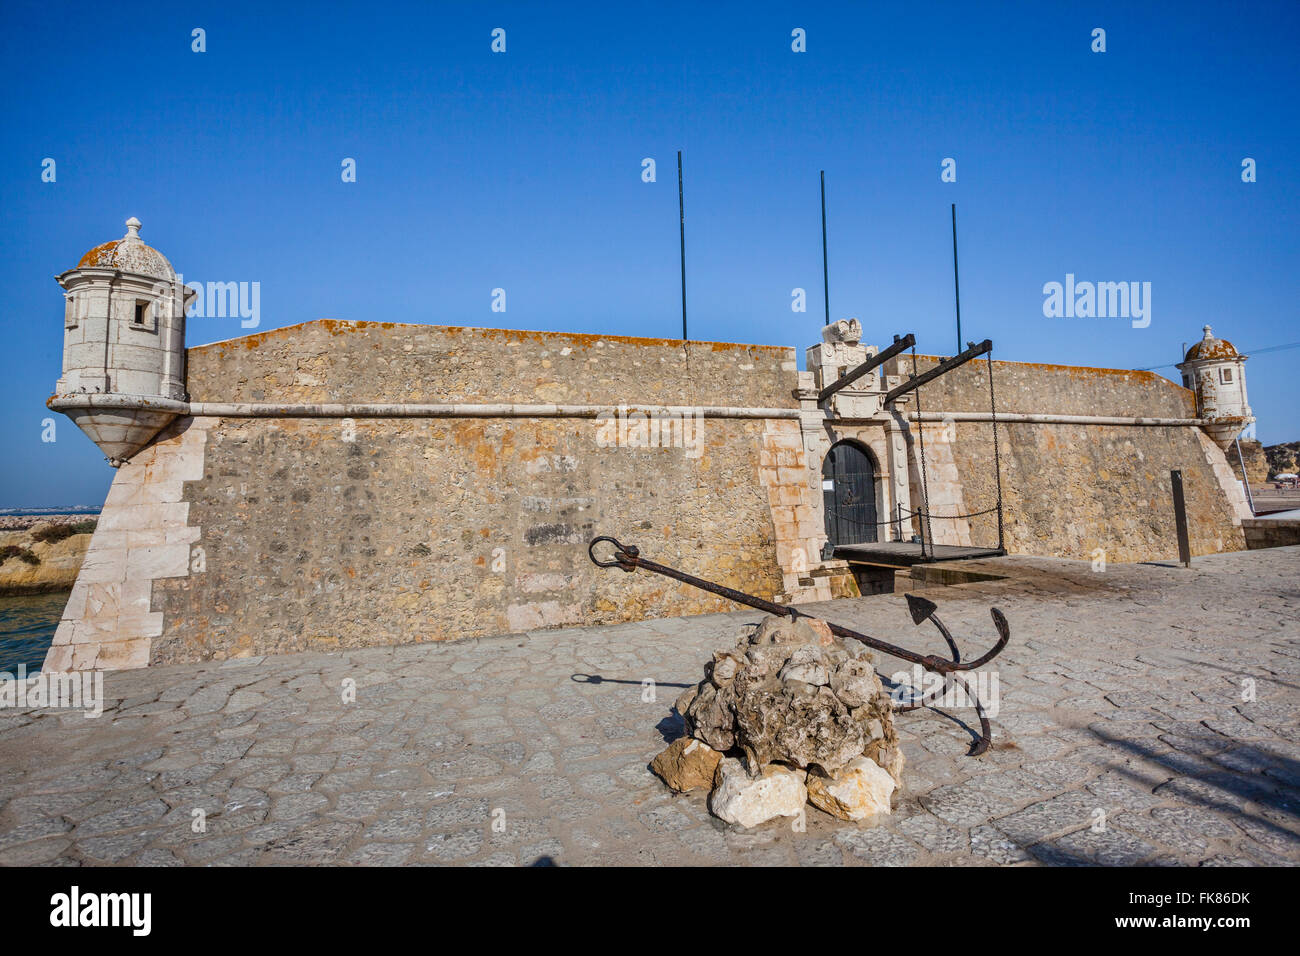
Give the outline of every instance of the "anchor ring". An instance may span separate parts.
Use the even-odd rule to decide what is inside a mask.
[[[590,560],[597,566],[603,568],[618,567],[622,570],[629,573],[635,570],[634,562],[639,553],[638,549],[634,546],[624,546],[615,538],[611,536],[599,536],[592,539],[588,548]],[[595,552],[595,546],[601,542],[608,542],[614,546],[614,558],[607,561],[602,561],[597,558]]]

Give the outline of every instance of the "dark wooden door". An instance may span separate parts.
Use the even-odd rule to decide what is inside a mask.
[[[858,445],[842,441],[831,448],[823,464],[823,493],[826,531],[831,544],[835,546],[877,541],[876,476],[874,464],[869,454]]]

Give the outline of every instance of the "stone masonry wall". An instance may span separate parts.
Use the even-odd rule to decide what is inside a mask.
[[[1285,547],[1300,545],[1300,520],[1266,519],[1244,519],[1243,525],[1248,547],[1253,550],[1262,548]]]
[[[600,441],[600,421],[574,418],[358,419],[183,418],[118,473],[50,665],[131,666],[310,649],[446,640],[563,625],[603,623],[729,609],[730,603],[662,577],[596,569],[587,558],[586,542],[600,532],[637,545],[646,556],[772,599],[807,598],[797,555],[818,527],[797,489],[806,483],[796,421],[705,418],[695,447],[629,447]],[[794,407],[795,357],[790,349],[658,340],[321,321],[189,351],[189,389],[195,402],[429,402]],[[127,525],[150,538],[130,541]]]
[[[1009,552],[1088,559],[1100,548],[1109,562],[1160,560],[1177,556],[1169,471],[1182,469],[1192,554],[1239,550],[1246,546],[1240,524],[1242,503],[1223,456],[1199,428],[1186,426],[1136,426],[998,423],[1005,511],[1005,541]],[[1193,394],[1155,373],[995,361],[994,378],[998,413],[1194,418]],[[988,422],[926,423],[925,430],[932,513],[970,513],[992,507],[996,501],[992,428]],[[927,412],[989,410],[987,363],[978,359],[921,388],[920,407]],[[934,541],[989,546],[997,545],[996,513],[959,521],[932,521]],[[918,356],[918,372],[933,366],[938,359]],[[894,366],[905,374],[912,370],[910,357]],[[920,500],[919,481],[913,480],[913,495]]]
[[[298,650],[438,640],[721,610],[729,603],[659,576],[596,569],[585,548],[594,534],[612,534],[654,559],[768,598],[799,602],[834,593],[817,553],[822,530],[819,445],[809,450],[798,419],[729,417],[698,419],[699,443],[610,444],[608,423],[582,418],[224,418],[182,417],[118,472],[46,665],[52,669],[131,666]],[[799,409],[793,349],[605,336],[323,321],[188,350],[190,401],[210,403],[508,403],[619,406],[712,406]],[[1110,561],[1146,560],[1174,555],[1167,471],[1183,468],[1195,553],[1244,548],[1228,464],[1198,428],[1005,424],[1001,425],[1008,546],[1012,551],[1086,558],[1101,547]],[[1192,414],[1190,392],[1149,373],[996,363],[1000,411],[1186,417]],[[984,422],[926,425],[933,511],[978,510],[993,503],[991,428]],[[985,411],[988,373],[979,362],[922,389],[925,411]],[[991,545],[997,537],[990,515],[934,535],[940,540]],[[880,436],[862,435],[883,463],[892,447]],[[915,507],[921,490],[913,473],[910,490]]]
[[[322,320],[189,349],[187,386],[192,402],[304,402],[504,403],[713,405],[795,408],[796,358],[791,348],[580,334]]]
[[[958,432],[944,423],[912,423],[910,449],[912,467],[909,471],[914,503],[928,500],[930,515],[935,516],[952,516],[965,515],[991,507],[994,501],[967,507],[968,478],[973,477],[971,463],[957,444]],[[996,530],[992,539],[972,540],[974,520],[932,517],[922,529],[922,517],[916,514],[906,524],[909,534],[923,534],[926,540],[941,544],[968,547],[974,545],[989,547],[996,545]],[[926,474],[923,497],[920,469],[922,436]],[[980,494],[980,490],[972,484],[968,493]],[[918,503],[914,510],[923,510]]]
[[[155,663],[313,649],[456,639],[570,624],[592,624],[725,609],[726,602],[656,575],[596,569],[587,558],[587,541],[602,532],[638,546],[646,556],[770,597],[783,592],[767,491],[758,480],[763,421],[705,421],[705,454],[693,461],[677,448],[597,448],[594,422],[583,420],[358,420],[352,441],[343,439],[341,422],[328,420],[227,420],[217,421],[208,433],[205,476],[185,487],[191,522],[201,527],[206,571],[158,583],[153,598],[167,626],[153,647]]]
[[[820,546],[825,539],[819,496],[810,485],[810,461],[800,423],[794,420],[767,420],[763,434],[759,473],[767,493],[775,531],[775,551],[781,573],[784,594],[794,603],[828,600],[835,596],[832,581],[828,576],[812,576],[813,567],[820,562]]]
[[[189,519],[189,504],[183,500],[187,483],[203,478],[206,428],[187,419],[168,426],[154,442],[118,469],[45,661],[44,670],[120,669],[146,666],[154,655],[154,641],[163,634],[165,619],[154,604],[154,585],[165,578],[188,575],[201,532]]]
[[[1192,554],[1239,550],[1245,546],[1239,521],[1209,460],[1199,428],[1000,423],[999,430],[1007,549],[1013,553],[1092,559],[1095,548],[1104,550],[1108,563],[1176,558],[1178,554],[1169,475],[1171,469],[1182,469]],[[966,510],[979,512],[996,502],[991,425],[959,421],[951,448],[962,482]],[[983,546],[997,545],[996,513],[968,519],[971,543]],[[939,525],[956,523],[935,521],[934,539],[942,541]],[[927,444],[929,434],[944,426],[927,426]]]
[[[1133,416],[1160,418],[1195,418],[1195,398],[1189,390],[1153,372],[1044,364],[995,361],[992,366],[998,412],[1047,413],[1062,415]],[[990,409],[987,359],[981,356],[921,387],[920,406],[923,411],[961,411],[986,412]],[[890,373],[907,377],[913,370],[910,354],[887,362]],[[924,372],[942,360],[933,356],[917,356],[916,371]]]

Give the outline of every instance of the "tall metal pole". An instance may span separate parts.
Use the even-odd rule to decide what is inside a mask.
[[[825,319],[824,324],[828,326],[830,313],[829,306],[828,277],[826,211],[824,170],[820,172],[823,255],[824,295]]]
[[[1240,448],[1240,442],[1239,437],[1233,440],[1234,442],[1245,488],[1249,506],[1253,517],[1255,514],[1255,507],[1253,501],[1253,495],[1250,486],[1249,479],[1244,461],[1244,457]]]
[[[682,336],[684,342],[688,339],[687,328],[686,281],[685,267],[684,202],[682,163],[682,153],[679,149],[677,154],[679,193],[680,236],[681,256],[682,321]]]
[[[952,220],[953,252],[954,270],[954,288],[956,312],[957,334],[957,343],[955,355],[963,350],[960,317],[960,302],[958,268],[957,235],[956,228],[955,202],[951,204]]]

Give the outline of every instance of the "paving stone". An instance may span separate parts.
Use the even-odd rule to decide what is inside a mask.
[[[565,856],[566,851],[562,842],[556,839],[550,839],[526,846],[521,849],[518,857],[522,865],[529,866],[553,866],[560,865]]]
[[[1015,864],[1029,861],[1033,859],[1032,855],[1019,844],[1009,838],[994,826],[985,825],[972,828],[970,832],[970,847],[973,855],[999,865]]]
[[[1097,798],[1098,805],[1116,807],[1132,811],[1140,811],[1164,803],[1164,798],[1156,795],[1142,785],[1148,781],[1138,776],[1111,771],[1103,774],[1086,784],[1085,789]],[[1162,778],[1158,783],[1164,783]]]
[[[1246,833],[1252,843],[1270,853],[1283,858],[1293,858],[1300,846],[1300,835],[1265,819],[1250,815],[1243,814],[1232,817],[1233,822]]]
[[[940,787],[922,796],[920,800],[923,807],[937,817],[955,826],[971,826],[986,822],[992,818],[1006,813],[1016,806],[1016,802],[992,795],[967,780],[960,783]]]
[[[897,824],[897,831],[931,852],[942,854],[963,852],[969,849],[970,841],[967,831],[950,826],[937,818],[923,812]]]
[[[228,834],[228,835],[193,839],[175,848],[190,862],[196,864],[208,864],[218,859],[245,848],[242,834]]]
[[[309,815],[327,807],[330,799],[321,793],[294,793],[275,799],[270,812],[270,818],[274,820],[289,820]]]
[[[673,806],[662,806],[639,813],[638,818],[647,829],[653,832],[659,833],[683,830],[692,826],[692,819],[681,810]]]
[[[81,839],[76,842],[76,849],[85,857],[104,863],[117,863],[145,848],[158,834],[158,830],[140,830],[131,832]]]
[[[168,805],[160,799],[155,799],[103,813],[85,820],[78,825],[76,832],[78,838],[147,825],[163,817],[169,810]]]
[[[296,773],[287,775],[281,778],[267,788],[270,793],[276,794],[283,793],[287,794],[308,792],[320,778],[322,774],[310,773]]]
[[[1040,861],[1053,865],[1068,865],[1087,864],[1109,866],[1132,866],[1141,863],[1156,853],[1156,848],[1128,832],[1107,825],[1104,830],[1098,831],[1088,828],[1061,838],[1049,844],[1031,847],[1031,851]]]
[[[1206,809],[1184,806],[1159,807],[1151,811],[1151,817],[1162,824],[1173,826],[1188,834],[1213,838],[1232,838],[1235,834],[1234,829],[1227,821]]]
[[[435,804],[426,811],[425,820],[427,827],[434,829],[443,829],[452,827],[475,826],[487,827],[491,822],[492,808],[487,800],[479,799],[453,798]]]
[[[0,850],[6,850],[14,846],[31,841],[63,834],[73,829],[72,824],[60,817],[45,817],[26,823],[0,834]]]
[[[1055,788],[1065,788],[1079,783],[1091,777],[1096,771],[1096,765],[1082,760],[1060,759],[1033,760],[1025,767],[1029,773],[1041,778]]]
[[[65,838],[52,837],[38,840],[22,842],[0,850],[0,866],[35,866],[61,859],[72,859],[66,856],[73,846],[73,841]]]
[[[903,836],[882,827],[870,827],[839,830],[833,840],[853,855],[874,866],[904,866],[916,861],[921,854],[921,848]]]
[[[367,840],[390,841],[411,840],[419,838],[424,828],[424,810],[416,807],[386,812],[367,826],[361,837]]]
[[[136,856],[132,865],[144,867],[171,867],[184,866],[185,862],[169,850],[158,848],[145,850]]]
[[[1095,819],[1095,811],[1106,809],[1092,793],[1073,791],[1054,798],[1036,803],[1015,813],[999,817],[993,821],[999,830],[1020,844],[1026,845],[1049,839],[1054,835],[1088,825]]]
[[[299,864],[317,864],[334,862],[344,851],[352,839],[361,829],[359,824],[342,822],[320,822],[297,829],[290,835],[270,842],[265,847],[269,861]]]
[[[484,835],[482,830],[477,828],[464,828],[457,831],[432,833],[424,841],[423,852],[426,857],[442,862],[458,861],[478,854],[484,843]],[[516,859],[511,855],[509,865],[514,865]]]
[[[831,840],[807,838],[795,840],[795,850],[800,866],[821,867],[837,867],[843,865],[844,854],[842,848],[838,846]]]
[[[370,843],[359,847],[347,857],[346,862],[354,864],[369,866],[389,866],[400,865],[406,862],[416,850],[416,844]]]
[[[429,781],[429,776],[422,768],[403,767],[376,771],[373,775],[371,781],[373,787],[383,789],[410,789],[425,786]]]
[[[339,793],[335,800],[335,811],[341,818],[358,819],[371,816],[381,809],[389,806],[401,800],[400,794],[387,790],[364,790]],[[405,812],[414,813],[418,818],[423,816],[423,811],[417,808]]]

